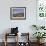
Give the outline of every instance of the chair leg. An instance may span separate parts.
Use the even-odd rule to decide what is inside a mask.
[[[18,33],[17,36],[17,40],[16,38],[17,41],[15,46],[18,46]]]
[[[5,34],[5,40],[4,43],[5,41],[5,46],[7,46],[7,34]]]
[[[5,43],[5,46],[7,46],[7,42],[5,41],[4,45]]]

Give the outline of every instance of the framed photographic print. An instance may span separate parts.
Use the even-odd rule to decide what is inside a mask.
[[[22,20],[26,19],[26,7],[11,7],[10,10],[10,19],[13,20]]]

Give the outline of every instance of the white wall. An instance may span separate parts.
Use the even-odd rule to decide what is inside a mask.
[[[33,30],[32,32],[31,26],[32,24],[36,24],[36,0],[0,0],[0,34],[4,33],[6,30],[12,27],[17,27],[15,26],[19,27],[19,32],[29,32],[31,37]],[[26,7],[26,20],[10,20],[10,7]]]

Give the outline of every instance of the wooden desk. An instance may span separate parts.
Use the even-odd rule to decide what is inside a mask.
[[[15,46],[19,46],[19,42],[18,42],[18,34],[15,34],[13,35],[13,34],[9,34],[9,33],[7,33],[5,34],[5,46],[7,46],[8,45],[7,38],[9,38],[10,36],[17,36],[16,38],[17,38],[17,41]],[[24,44],[26,44],[26,46],[30,46],[30,42],[29,42],[29,33],[23,33],[20,35],[23,36],[23,37],[26,36],[27,42],[25,42]],[[9,36],[9,37],[6,36]],[[23,42],[22,42],[23,43]]]

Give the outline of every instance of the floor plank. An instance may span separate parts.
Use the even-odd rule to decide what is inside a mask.
[[[7,46],[15,46],[16,45],[15,42],[9,42]],[[30,46],[37,46],[37,43],[32,43],[34,42],[30,43]],[[4,42],[0,42],[0,46],[4,46]],[[46,46],[46,44],[45,42],[44,45],[41,46]],[[21,43],[21,42],[20,41],[20,43]]]

